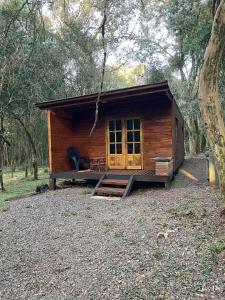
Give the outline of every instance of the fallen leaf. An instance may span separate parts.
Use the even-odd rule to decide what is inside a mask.
[[[176,230],[169,229],[164,232],[160,232],[157,234],[157,238],[168,238],[169,234],[174,233]]]

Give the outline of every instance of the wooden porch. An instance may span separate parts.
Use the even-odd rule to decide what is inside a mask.
[[[170,183],[173,177],[173,174],[172,174],[168,176],[161,176],[155,175],[155,172],[151,170],[118,170],[96,171],[92,170],[76,171],[73,170],[71,171],[55,173],[50,174],[50,178],[53,179],[69,179],[90,180],[98,180],[104,175],[106,175],[108,179],[109,178],[118,179],[122,179],[126,178],[130,176],[133,176],[133,180],[137,182],[164,183],[166,188]]]

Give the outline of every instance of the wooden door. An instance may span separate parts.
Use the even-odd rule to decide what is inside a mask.
[[[127,119],[121,119],[109,120],[107,124],[107,137],[108,169],[142,169],[142,140],[141,123],[141,119],[137,118],[131,118]]]
[[[122,119],[118,119],[114,120],[109,120],[108,123],[107,133],[108,161],[108,167],[111,169],[125,169],[126,164],[125,147],[124,123]]]
[[[142,128],[141,119],[137,118],[128,118],[130,119],[126,119],[126,168],[129,169],[142,169]]]

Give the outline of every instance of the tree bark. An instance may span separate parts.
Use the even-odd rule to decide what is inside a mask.
[[[27,136],[27,137],[32,149],[32,159],[33,175],[33,179],[36,180],[38,179],[38,169],[37,156],[37,152],[36,147],[31,135],[26,126],[20,118],[15,114],[11,112],[11,113],[19,123],[20,123],[24,130]]]
[[[3,118],[1,115],[0,120],[0,187],[1,191],[4,191],[5,190],[4,186],[3,173],[3,142],[4,144],[3,137],[3,129],[4,131],[3,124]]]
[[[15,177],[14,176],[15,171],[16,167],[16,163],[14,159],[11,161],[11,178]]]
[[[211,148],[216,160],[220,179],[220,187],[222,198],[222,214],[225,214],[225,127],[222,114],[221,99],[219,88],[219,82],[220,78],[219,76],[220,66],[225,48],[225,0],[221,0],[220,4],[217,9],[214,18],[211,35],[204,57],[204,62],[200,73],[199,92],[199,98],[200,108],[202,115],[210,148]]]
[[[196,155],[198,151],[198,128],[196,119],[194,117],[190,117],[189,119],[188,117],[187,124],[189,132],[189,149],[190,155]]]

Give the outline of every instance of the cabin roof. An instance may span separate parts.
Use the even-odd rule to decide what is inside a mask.
[[[154,96],[158,95],[159,96],[163,96],[167,98],[172,102],[174,99],[169,87],[168,83],[169,82],[165,81],[160,83],[137,86],[102,92],[100,99],[100,102],[103,103],[116,102],[127,98],[131,99],[134,97],[142,97],[150,95]],[[82,96],[78,96],[69,98],[62,99],[52,100],[36,103],[35,106],[43,110],[45,109],[68,108],[80,108],[84,106],[92,106],[95,104],[98,94],[99,93],[94,93],[96,94],[91,94]]]
[[[159,83],[136,86],[125,88],[107,91],[102,92],[100,98],[100,102],[105,104],[110,103],[115,104],[124,100],[129,101],[135,101],[135,98],[144,98],[148,97],[149,100],[153,100],[157,98],[163,98],[170,102],[174,102],[181,117],[183,120],[183,117],[171,91],[167,80]],[[52,110],[61,108],[66,110],[75,109],[84,109],[92,107],[95,107],[96,101],[99,93],[94,93],[94,94],[65,98],[54,100],[50,100],[36,103],[35,106],[42,110]]]

